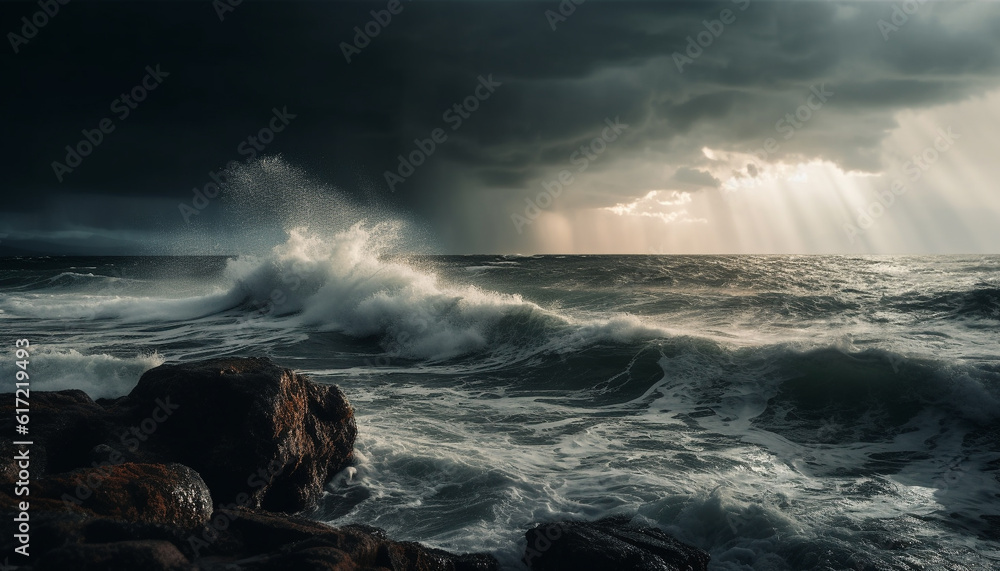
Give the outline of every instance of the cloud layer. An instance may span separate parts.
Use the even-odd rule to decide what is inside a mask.
[[[886,170],[885,142],[900,125],[899,115],[971,100],[998,88],[1000,65],[1000,4],[976,2],[924,2],[908,15],[891,2],[600,2],[589,0],[561,20],[545,16],[561,6],[556,2],[407,2],[347,63],[343,43],[357,46],[355,26],[363,30],[386,3],[243,3],[221,21],[208,3],[81,4],[68,8],[4,63],[18,88],[10,97],[8,125],[16,144],[4,154],[7,177],[0,231],[139,230],[184,231],[175,203],[192,200],[192,190],[229,161],[247,159],[239,145],[267,125],[273,108],[285,106],[299,117],[261,153],[274,153],[363,202],[392,206],[429,222],[450,252],[539,250],[538,234],[516,232],[510,220],[566,169],[575,176],[550,209],[570,217],[591,211],[634,213],[668,222],[712,218],[684,213],[674,197],[721,195],[730,179],[755,179],[776,165],[824,162],[842,171],[878,175]],[[145,66],[159,64],[171,73],[61,184],[50,166],[108,114],[111,102],[141,81]],[[391,192],[385,178],[438,129],[448,136]],[[592,143],[615,118],[629,127],[598,154]],[[13,27],[34,5],[23,3],[0,6],[0,20]],[[487,99],[475,97],[483,75],[499,84]],[[88,205],[65,209],[66,196],[92,197]],[[201,224],[220,215],[207,210]]]

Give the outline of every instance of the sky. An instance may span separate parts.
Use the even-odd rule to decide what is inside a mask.
[[[400,217],[421,228],[419,249],[449,254],[501,253],[710,254],[998,253],[1000,242],[1000,161],[1000,3],[948,1],[873,2],[727,0],[720,2],[389,0],[373,2],[99,2],[1,3],[4,134],[0,186],[0,254],[220,254],[240,252],[250,233],[266,237],[326,195],[377,218]],[[312,213],[312,225],[341,223]]]

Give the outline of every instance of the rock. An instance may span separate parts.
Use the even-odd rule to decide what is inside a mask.
[[[32,392],[30,399],[30,438],[34,443],[31,447],[31,474],[36,477],[49,473],[58,473],[89,465],[88,454],[93,447],[103,442],[113,430],[114,420],[84,392],[79,390],[66,390],[53,392]],[[12,460],[17,448],[11,442],[16,439],[4,438],[0,443],[0,458],[4,459],[0,467],[0,480],[14,482],[18,470]],[[0,400],[0,434],[14,434],[15,414],[15,401],[13,397]]]
[[[31,552],[34,560],[40,555],[69,544],[116,542],[124,540],[179,539],[208,522],[212,512],[212,503],[208,488],[196,472],[183,465],[127,464],[76,470],[71,472],[39,478],[29,485],[29,496],[15,497],[5,488],[0,488],[0,513],[11,514],[18,513],[17,503],[26,499],[30,502]],[[12,535],[0,536],[0,549],[10,554],[17,545]],[[81,562],[89,561],[88,557],[82,557]]]
[[[291,515],[246,509],[224,510],[214,513],[210,524],[194,530],[155,524],[138,524],[105,518],[83,517],[81,513],[45,512],[33,515],[33,535],[43,541],[32,541],[32,571],[55,569],[141,569],[145,570],[188,569],[203,571],[222,571],[237,568],[244,571],[293,570],[452,571],[497,571],[497,559],[485,554],[457,555],[411,542],[398,542],[388,539],[382,529],[353,524],[339,528]],[[13,549],[12,541],[4,539],[0,543],[4,549]]]
[[[527,547],[523,561],[534,571],[570,571],[616,569],[635,571],[707,571],[709,555],[698,548],[688,545],[657,529],[631,525],[629,518],[617,517],[591,522],[566,522],[540,524],[526,533]]]
[[[294,516],[247,509],[226,510],[218,510],[212,519],[214,526],[208,526],[193,540],[189,536],[185,553],[195,561],[215,561],[221,565],[239,562],[241,568],[251,571],[297,569],[388,569],[394,571],[497,571],[499,562],[491,556],[483,554],[457,555],[411,542],[397,542],[388,539],[383,530],[367,526],[355,525],[334,528],[318,522]]]
[[[180,464],[141,464],[126,463],[75,470],[67,473],[40,478],[33,481],[29,489],[36,506],[41,505],[37,500],[50,500],[63,509],[77,510],[92,515],[111,518],[126,522],[170,525],[186,529],[197,527],[207,523],[213,512],[212,500],[208,487],[196,471]]]
[[[129,396],[95,402],[81,391],[36,392],[31,395],[31,473],[34,478],[102,464],[141,463],[181,463],[197,471],[208,485],[216,501],[229,504],[246,495],[242,505],[292,513],[314,506],[328,479],[352,462],[356,427],[352,408],[339,388],[317,384],[264,358],[227,358],[177,365],[164,365],[146,372]],[[14,445],[7,439],[0,443],[0,481],[13,482],[17,474]],[[14,403],[12,398],[0,403],[0,431],[13,435]]]
[[[391,541],[381,529],[358,525],[333,528],[318,522],[277,512],[295,512],[314,505],[328,479],[351,462],[356,431],[353,411],[339,388],[319,385],[266,359],[233,359],[158,367],[145,373],[129,396],[94,401],[80,391],[38,392],[31,394],[31,561],[24,571],[120,569],[212,571],[237,568],[246,570],[495,571],[499,563],[489,555],[456,555],[410,542]],[[14,447],[6,440],[0,447],[7,455],[0,465],[0,512],[9,519],[18,511],[12,483],[17,477]],[[0,403],[0,429],[13,433],[13,403]],[[0,549],[12,554],[17,540],[10,534],[0,537]],[[213,500],[229,507],[212,510]]]
[[[483,554],[473,554],[457,556],[440,550],[430,549],[414,542],[397,543],[393,542],[385,542],[380,549],[375,565],[389,568],[395,570],[420,571],[494,571],[498,569],[498,562],[491,556]]]
[[[53,510],[44,510],[32,504],[31,523],[30,562],[24,559],[20,562],[26,565],[38,560],[47,553],[71,545],[99,545],[138,541],[164,541],[170,543],[182,552],[193,530],[160,524],[134,523],[89,515],[79,511]],[[20,544],[10,535],[0,536],[0,548],[5,553],[13,553],[13,548]],[[20,556],[12,556],[11,561],[16,563]],[[79,554],[83,557],[83,552],[74,552]]]
[[[125,541],[112,543],[67,545],[51,551],[42,556],[33,567],[33,571],[64,571],[70,569],[78,571],[172,571],[190,568],[190,563],[174,545],[165,541],[150,541]]]
[[[143,443],[127,441],[142,452],[144,461],[179,462],[196,470],[204,478],[217,502],[232,503],[243,493],[250,497],[247,506],[291,513],[315,505],[327,480],[353,460],[353,446],[357,431],[352,408],[338,386],[317,385],[289,369],[279,367],[266,358],[226,358],[176,365],[163,365],[146,372],[129,395],[110,404],[110,410],[137,429],[134,438],[147,437]]]

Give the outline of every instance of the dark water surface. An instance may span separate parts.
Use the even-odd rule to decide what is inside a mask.
[[[344,388],[359,414],[359,464],[338,476],[316,518],[337,522],[362,522],[383,527],[395,538],[417,540],[456,551],[490,550],[515,569],[524,530],[534,521],[628,513],[712,552],[712,569],[992,569],[1000,564],[1000,257],[652,256],[425,257],[378,259],[364,249],[365,235],[325,241],[296,233],[268,256],[231,258],[60,258],[0,260],[0,320],[5,337],[31,338],[34,390],[82,388],[95,397],[127,393],[143,371],[164,361],[261,354]]]

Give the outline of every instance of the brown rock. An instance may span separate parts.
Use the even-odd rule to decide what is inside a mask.
[[[57,473],[89,465],[89,451],[108,437],[114,422],[100,406],[81,390],[66,390],[53,392],[32,392],[30,396],[30,435],[26,439],[35,442],[30,448],[31,464],[30,468],[33,478],[48,473]],[[17,474],[16,464],[11,461],[18,448],[11,443],[13,439],[5,438],[0,442],[0,479],[6,482],[14,482]],[[0,399],[0,434],[14,434],[15,414],[15,402],[13,398]]]
[[[328,479],[352,461],[356,427],[352,409],[338,386],[318,385],[288,369],[279,367],[266,358],[228,358],[176,365],[163,365],[146,372],[130,394],[114,403],[110,410],[136,425],[153,428],[152,418],[163,418],[140,449],[148,460],[180,462],[193,468],[206,480],[217,502],[233,503],[241,493],[249,495],[247,506],[292,513],[314,505]]]
[[[252,568],[257,571],[283,571],[293,569],[297,571],[364,571],[376,569],[369,567],[361,568],[351,559],[349,555],[341,550],[331,547],[325,546],[308,548],[262,560]]]
[[[398,542],[387,539],[384,531],[373,527],[353,525],[336,528],[314,521],[298,517],[253,510],[218,510],[212,521],[225,515],[225,530],[218,530],[218,537],[197,554],[201,557],[224,557],[228,560],[237,560],[246,570],[295,569],[339,570],[354,569],[384,569],[394,571],[494,571],[499,567],[496,559],[486,554],[457,555],[411,542]]]
[[[143,464],[126,463],[75,470],[67,473],[40,478],[32,482],[30,495],[39,507],[38,499],[55,501],[64,509],[81,511],[86,514],[111,518],[130,523],[150,523],[168,525],[184,528],[194,528],[207,522],[213,511],[211,495],[207,486],[197,472],[181,464]]]
[[[615,569],[627,569],[631,571],[707,571],[709,556],[706,552],[678,540],[658,529],[631,525],[629,518],[617,517],[591,522],[565,522],[541,524],[526,533],[527,542],[526,553],[523,561],[534,571],[569,571]]]
[[[95,402],[80,391],[40,392],[31,395],[31,515],[33,571],[56,569],[118,569],[216,571],[237,565],[244,570],[495,571],[498,562],[490,555],[455,555],[415,543],[390,541],[381,529],[358,525],[333,528],[312,520],[263,510],[296,512],[314,504],[328,478],[351,462],[356,431],[353,412],[339,388],[317,385],[267,359],[230,359],[158,367],[146,373],[128,396]],[[0,480],[14,481],[17,474],[9,441],[0,445],[7,459],[0,461]],[[0,487],[0,513],[17,512],[12,485]],[[0,404],[0,429],[13,432],[11,404]],[[14,548],[13,535],[0,537],[0,546],[8,553]],[[211,510],[213,500],[236,508]]]
[[[179,365],[164,365],[146,372],[128,396],[96,403],[81,391],[36,392],[31,394],[31,476],[35,478],[105,463],[181,463],[195,469],[210,487],[216,500],[228,505],[247,495],[246,506],[293,513],[314,505],[328,479],[351,462],[356,429],[352,408],[338,387],[316,384],[290,370],[260,358],[226,358]],[[6,438],[0,445],[0,481],[13,483],[18,472],[12,459],[16,448]],[[13,434],[14,400],[0,402],[0,431]]]
[[[68,570],[81,571],[176,571],[190,567],[190,563],[174,545],[168,542],[144,540],[96,544],[75,544],[67,545],[51,551],[39,558],[36,564],[32,567],[33,571],[64,571]]]

